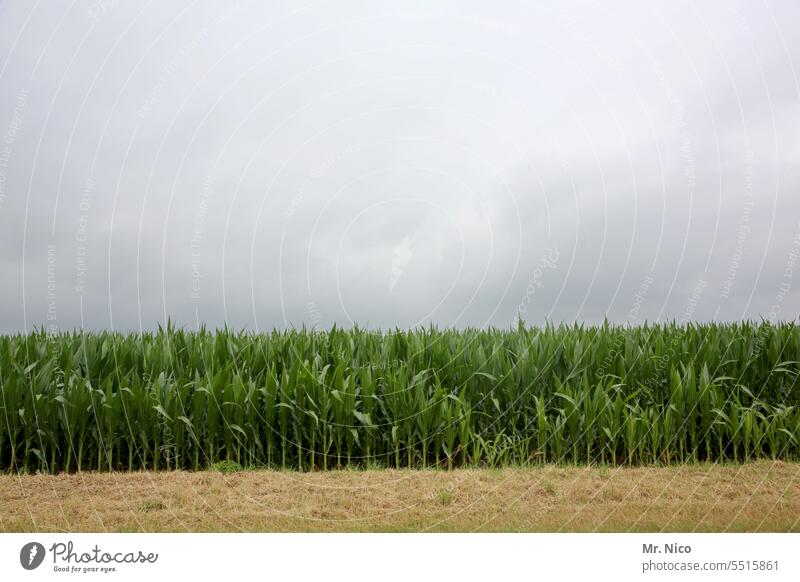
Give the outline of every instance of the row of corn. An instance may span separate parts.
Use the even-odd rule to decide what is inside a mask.
[[[225,460],[245,465],[313,470],[353,466],[433,467],[522,465],[534,463],[627,464],[747,460],[760,457],[800,459],[800,328],[794,324],[743,323],[732,324],[617,326],[548,326],[541,328],[441,330],[434,328],[379,333],[360,329],[274,331],[268,334],[167,328],[143,334],[77,332],[50,336],[43,331],[0,337],[0,470],[52,472],[83,470],[200,469]]]

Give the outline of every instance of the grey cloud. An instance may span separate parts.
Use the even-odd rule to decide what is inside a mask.
[[[630,321],[664,319],[796,318],[800,307],[800,269],[790,266],[800,228],[800,137],[795,129],[800,118],[800,41],[790,25],[800,13],[790,1],[658,5],[506,2],[491,7],[481,2],[289,4],[241,2],[225,7],[209,2],[154,7],[120,2],[88,2],[48,9],[10,0],[0,10],[0,147],[4,146],[0,198],[0,331],[34,326],[151,329],[168,317],[181,324],[258,328],[359,323],[383,327],[436,323],[443,325],[510,325],[522,307],[526,320]],[[543,256],[556,249],[559,261],[542,267]]]

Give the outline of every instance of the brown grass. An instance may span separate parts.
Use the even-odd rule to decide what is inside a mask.
[[[547,467],[527,469],[431,471],[389,470],[306,473],[271,471],[249,471],[230,474],[203,472],[84,473],[71,475],[0,475],[0,531],[41,531],[52,532],[121,531],[271,531],[335,532],[344,531],[773,531],[800,531],[800,464],[777,461],[728,466],[704,465],[663,468],[617,468]]]

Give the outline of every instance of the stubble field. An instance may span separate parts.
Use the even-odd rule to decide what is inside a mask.
[[[636,531],[659,532],[800,532],[800,464],[762,461],[740,465],[705,465],[666,467],[609,468],[548,466],[522,469],[500,469],[335,471],[307,473],[289,471],[197,472],[183,471],[0,476],[0,531],[80,532],[216,532],[220,531],[273,532],[472,532],[617,532]]]

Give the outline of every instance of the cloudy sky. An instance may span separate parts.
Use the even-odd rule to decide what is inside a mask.
[[[261,330],[290,326],[366,325],[381,328],[413,325],[510,326],[520,314],[527,322],[582,321],[797,319],[800,306],[800,7],[794,0],[742,2],[393,2],[138,2],[109,0],[46,2],[5,0],[0,15],[0,330],[151,329],[169,318],[192,329],[199,324]]]

